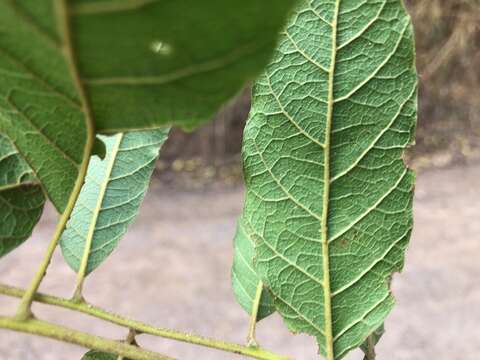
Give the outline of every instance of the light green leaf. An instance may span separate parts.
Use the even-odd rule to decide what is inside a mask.
[[[86,243],[91,243],[86,274],[90,273],[100,265],[114,249],[130,224],[134,221],[149,184],[151,175],[161,146],[167,138],[168,130],[148,130],[140,132],[123,133],[112,136],[98,136],[105,143],[106,151],[105,159],[101,160],[98,156],[93,156],[90,162],[86,179],[70,219],[60,241],[64,258],[73,270],[79,270]]]
[[[30,165],[43,185],[48,196],[59,211],[63,213],[73,188],[81,186],[81,179],[77,179],[80,167],[84,168],[90,154],[87,137],[92,141],[94,131],[115,133],[131,129],[143,129],[171,125],[193,127],[206,120],[225,102],[238,92],[248,80],[252,80],[267,63],[275,45],[278,32],[295,0],[209,0],[205,1],[191,0],[164,1],[160,0],[48,1],[28,0],[18,1],[0,1],[0,130],[11,139]]]
[[[28,166],[8,139],[4,136],[0,134],[0,258],[8,253],[29,238],[42,213],[45,200],[42,190]]]
[[[342,358],[352,349],[361,345],[369,335],[381,325],[395,303],[389,289],[389,279],[392,273],[401,270],[412,226],[413,173],[405,168],[402,157],[405,148],[412,143],[416,118],[416,77],[412,29],[410,20],[400,0],[356,1],[303,0],[283,34],[273,61],[254,86],[252,111],[244,134],[243,154],[247,192],[243,217],[249,222],[256,244],[256,268],[262,280],[274,295],[277,310],[281,313],[292,331],[309,333],[317,338],[321,353],[331,360]]]
[[[254,267],[254,258],[255,254],[254,247],[254,241],[250,236],[247,222],[241,218],[238,223],[237,230],[234,242],[234,260],[232,268],[232,283],[235,295],[237,301],[250,316],[255,305],[255,300],[257,289],[260,279]],[[271,314],[275,311],[272,297],[268,289],[264,289],[262,293],[258,307],[257,322]]]

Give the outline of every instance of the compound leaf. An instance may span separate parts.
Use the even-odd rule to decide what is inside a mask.
[[[251,315],[255,305],[255,300],[258,284],[261,281],[254,267],[254,258],[255,254],[254,245],[254,241],[250,236],[247,222],[241,218],[238,223],[237,230],[234,242],[234,260],[232,268],[232,284],[237,302],[242,306],[247,313]],[[275,310],[272,297],[268,289],[264,289],[261,295],[259,305],[258,303],[257,322],[273,313]]]
[[[209,0],[205,1],[189,0],[164,1],[160,0],[118,0],[88,1],[82,0],[22,1],[6,0],[0,2],[0,130],[10,138],[29,164],[59,212],[63,212],[73,189],[81,186],[82,179],[78,179],[79,168],[85,168],[90,155],[90,142],[94,131],[114,133],[133,129],[138,130],[170,125],[193,127],[209,119],[219,106],[234,95],[266,65],[275,45],[278,32],[295,0]]]
[[[8,253],[29,238],[42,213],[45,200],[41,187],[30,169],[13,145],[6,137],[0,134],[0,258]]]
[[[412,205],[414,174],[405,167],[402,158],[404,150],[413,140],[416,117],[416,76],[411,22],[400,0],[355,1],[351,0],[304,0],[296,10],[283,34],[273,60],[256,84],[253,93],[253,106],[244,135],[243,155],[247,192],[243,216],[250,225],[256,244],[256,271],[275,298],[275,305],[292,331],[309,333],[317,338],[321,353],[331,360],[343,358],[351,348],[359,347],[370,334],[379,328],[395,303],[389,289],[389,279],[393,272],[401,270],[412,227]]]
[[[73,270],[78,271],[86,244],[90,246],[89,255],[86,274],[90,273],[100,265],[114,249],[130,224],[134,221],[149,184],[151,175],[161,146],[167,138],[168,130],[148,130],[139,132],[121,133],[113,136],[99,135],[100,139],[105,143],[106,153],[103,160],[96,156],[92,156],[87,173],[86,179],[60,242],[64,258]]]

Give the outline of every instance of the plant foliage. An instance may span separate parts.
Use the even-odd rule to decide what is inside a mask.
[[[13,141],[43,185],[49,198],[61,213],[65,210],[70,194],[78,182],[79,167],[89,159],[89,141],[93,141],[91,132],[95,131],[112,133],[174,124],[191,128],[208,119],[219,106],[238,92],[247,80],[253,79],[267,62],[275,44],[275,39],[294,0],[257,0],[207,1],[184,0],[170,1],[146,0],[69,1],[65,0],[43,1],[0,1],[0,131]]]
[[[411,21],[400,0],[300,0],[285,28],[284,19],[296,0],[233,0],[225,1],[98,0],[0,1],[0,258],[27,239],[39,219],[47,198],[61,214],[55,233],[29,289],[23,290],[0,284],[1,294],[22,298],[16,317],[0,317],[1,327],[74,343],[92,349],[82,359],[171,359],[137,346],[134,336],[146,333],[266,360],[287,359],[257,346],[254,323],[278,311],[292,332],[304,332],[316,337],[321,353],[329,360],[341,360],[351,349],[360,347],[370,360],[383,331],[383,322],[395,303],[389,287],[392,274],[401,270],[412,227],[413,173],[405,167],[402,157],[405,148],[413,143],[416,115],[417,82]],[[244,133],[243,156],[247,198],[235,237],[232,279],[234,294],[251,319],[247,346],[151,326],[105,311],[86,302],[82,295],[83,280],[109,256],[136,217],[148,187],[158,154],[172,125],[192,129],[208,119],[226,101],[232,97],[268,63],[280,29],[284,28],[272,60],[254,85],[252,110]],[[113,341],[34,318],[30,308],[33,301],[78,311],[130,329],[127,341]],[[74,297],[70,300],[37,292],[59,242],[68,265],[78,273]]]
[[[98,267],[115,248],[119,240],[126,232],[129,224],[133,222],[146,192],[158,155],[161,146],[167,138],[168,131],[160,130],[149,130],[140,132],[122,133],[111,136],[100,135],[100,139],[105,143],[106,153],[104,160],[95,155],[90,161],[86,179],[69,221],[60,242],[64,257],[72,269],[79,272],[86,245],[89,249],[86,275]]]
[[[330,360],[342,358],[352,349],[361,345],[370,334],[380,327],[394,303],[389,287],[389,278],[403,267],[404,252],[412,230],[412,202],[414,174],[405,168],[402,157],[405,148],[412,144],[416,119],[416,78],[411,22],[400,0],[387,0],[371,2],[310,0],[301,2],[283,34],[273,60],[254,86],[252,110],[244,134],[243,154],[247,194],[243,218],[249,225],[249,233],[256,243],[256,267],[261,279],[273,295],[276,307],[292,331],[309,333],[317,338],[321,353]]]
[[[41,188],[27,164],[9,140],[4,136],[0,134],[0,247],[0,257],[8,253],[28,238],[39,219],[42,212],[45,199]]]

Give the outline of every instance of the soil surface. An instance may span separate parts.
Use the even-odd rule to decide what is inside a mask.
[[[154,185],[143,206],[138,220],[130,229],[117,250],[86,282],[85,295],[88,301],[107,309],[163,327],[170,327],[243,343],[247,330],[248,317],[235,302],[230,286],[230,270],[232,254],[232,241],[236,220],[242,208],[243,190],[239,188],[200,192],[163,190],[161,185]],[[395,277],[393,285],[398,304],[386,322],[387,331],[377,349],[378,360],[480,360],[480,188],[480,162],[469,166],[423,172],[418,177],[415,207],[416,224],[404,272]],[[0,262],[0,282],[25,287],[31,278],[52,234],[56,218],[52,208],[47,210],[32,239]],[[0,329],[0,360],[67,360],[80,359],[85,349]],[[258,339],[261,345],[300,360],[318,359],[313,339],[303,335],[290,336],[279,316],[275,315],[261,322],[258,327]],[[63,310],[35,304],[34,312],[38,316],[61,324],[117,339],[126,337],[126,331],[82,315],[72,316]],[[240,356],[141,335],[138,339],[139,344],[183,360],[241,359]],[[40,290],[66,297],[70,296],[75,274],[65,265],[58,250]],[[0,314],[12,314],[17,301],[0,296]],[[359,352],[353,352],[345,359],[356,360],[363,358]]]

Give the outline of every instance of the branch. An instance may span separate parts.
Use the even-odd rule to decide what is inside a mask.
[[[35,319],[19,320],[14,318],[0,317],[0,327],[21,332],[38,335],[78,345],[91,349],[99,350],[123,356],[135,360],[173,360],[175,359],[154,352],[139,348],[135,346],[92,335],[47,322]]]
[[[288,357],[279,355],[260,348],[249,347],[200,336],[163,328],[159,328],[133,320],[128,319],[102,309],[83,302],[77,302],[70,300],[45,294],[37,293],[34,298],[35,301],[46,304],[61,307],[86,314],[115,324],[123,327],[135,330],[139,333],[143,333],[183,342],[243,355],[262,360],[290,360]],[[0,284],[0,293],[9,296],[21,298],[25,291],[21,289],[5,285]]]

